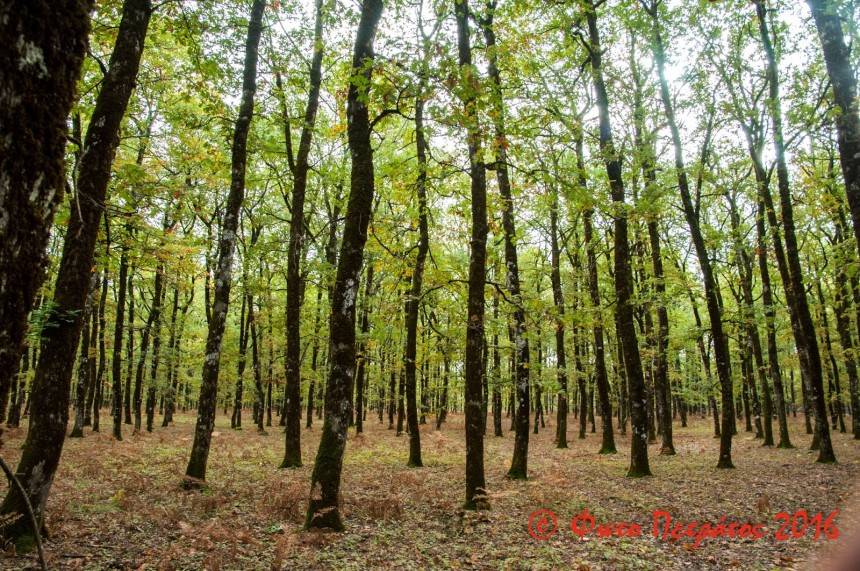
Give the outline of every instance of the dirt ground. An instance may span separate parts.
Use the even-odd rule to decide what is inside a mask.
[[[421,427],[424,468],[407,469],[408,442],[369,415],[363,436],[350,433],[342,487],[347,532],[340,534],[301,531],[321,421],[302,433],[304,468],[278,470],[283,450],[282,429],[272,426],[266,436],[249,427],[242,431],[229,430],[229,417],[219,414],[210,457],[207,493],[181,491],[179,487],[191,445],[194,416],[178,415],[176,425],[133,437],[126,425],[126,440],[116,443],[107,431],[67,441],[48,505],[47,521],[51,536],[45,545],[51,569],[195,570],[284,569],[572,569],[576,570],[817,569],[834,550],[860,539],[859,510],[860,443],[846,434],[833,434],[839,465],[816,465],[800,418],[791,421],[792,450],[765,449],[745,431],[733,440],[734,470],[716,470],[718,441],[712,437],[712,422],[695,417],[688,428],[673,427],[677,456],[658,456],[658,446],[649,447],[653,478],[626,479],[630,437],[617,435],[618,455],[599,456],[600,434],[578,441],[576,420],[569,421],[569,449],[559,451],[553,445],[554,421],[530,440],[528,481],[507,481],[505,475],[512,454],[513,436],[506,418],[504,438],[485,438],[486,475],[492,510],[466,513],[459,508],[464,499],[464,435],[461,415],[453,414],[440,432],[430,423]],[[664,532],[665,516],[658,521],[658,537],[654,536],[654,511],[666,512],[682,534],[690,523],[712,526],[736,524],[733,537],[675,538]],[[1,455],[13,466],[18,461],[24,428],[6,431]],[[0,553],[0,569],[36,569],[36,557]],[[803,509],[809,518],[823,514],[805,530],[801,517],[781,531],[788,539],[776,539],[787,513],[790,520]],[[613,526],[611,537],[600,537],[597,527],[611,524],[631,523],[628,527]]]

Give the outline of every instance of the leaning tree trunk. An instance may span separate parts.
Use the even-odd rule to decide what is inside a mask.
[[[311,478],[311,490],[305,524],[306,528],[329,528],[340,531],[344,529],[340,511],[340,483],[353,390],[356,351],[355,312],[364,250],[374,194],[374,172],[370,123],[367,98],[373,67],[373,44],[383,7],[383,0],[364,0],[355,40],[352,63],[352,72],[357,79],[350,80],[347,97],[348,143],[352,160],[350,192],[332,299],[329,331],[330,365],[325,396],[325,410],[320,442]]]
[[[795,306],[802,342],[798,344],[797,351],[806,354],[806,359],[800,358],[801,366],[805,364],[808,370],[804,383],[808,382],[808,392],[815,419],[815,438],[819,446],[818,463],[834,463],[836,459],[831,440],[823,385],[821,360],[815,328],[806,294],[799,254],[799,247],[795,231],[788,170],[785,155],[778,73],[775,53],[771,43],[763,0],[754,0],[762,42],[768,60],[767,71],[769,94],[768,108],[773,124],[773,141],[776,158],[777,180],[788,270],[789,281],[786,285],[788,303]]]
[[[666,57],[655,4],[650,8],[654,26],[652,50],[657,64],[657,71],[663,105],[673,142],[676,173],[685,216],[689,227],[699,263],[704,284],[706,302],[714,348],[714,353],[720,389],[722,409],[720,447],[717,468],[734,468],[731,457],[733,417],[732,413],[734,400],[731,373],[731,361],[727,338],[723,328],[722,313],[718,290],[710,256],[707,250],[701,229],[698,212],[693,203],[688,182],[679,130],[676,122],[674,106],[665,75]]]
[[[846,187],[846,194],[853,222],[854,237],[860,247],[860,101],[857,96],[857,80],[852,66],[850,48],[844,44],[844,35],[839,15],[835,12],[839,3],[834,0],[806,0],[811,10],[822,46],[823,54],[835,101],[840,111],[836,116],[837,140],[840,156],[840,162]]]
[[[265,0],[253,0],[245,49],[242,97],[235,126],[232,152],[231,185],[223,218],[215,281],[215,289],[208,331],[194,440],[184,483],[185,487],[193,487],[205,479],[211,436],[214,428],[221,349],[227,314],[231,284],[231,277],[239,215],[244,196],[247,153],[247,138],[253,115],[259,42],[262,30],[262,16],[266,5]]]
[[[120,125],[135,82],[151,11],[150,0],[126,0],[114,50],[110,59],[109,70],[103,82],[86,136],[80,164],[77,189],[79,196],[87,198],[78,201],[69,219],[49,319],[57,325],[42,331],[41,354],[31,388],[31,412],[30,427],[17,470],[41,526],[43,522],[45,505],[61,455],[68,417],[70,385],[82,325],[83,311],[87,296],[99,224],[105,208],[105,198],[113,160],[119,141]],[[25,500],[13,486],[0,507],[0,514],[25,513]],[[32,533],[25,518],[20,518],[2,531],[7,538],[14,539]],[[45,52],[53,54],[56,35],[52,28]],[[45,219],[51,208],[46,205],[41,208]],[[2,22],[12,16],[4,13]],[[57,23],[56,18],[50,17],[51,23]],[[31,9],[19,8],[29,14]],[[27,117],[31,125],[34,117]]]
[[[67,136],[67,118],[75,100],[77,83],[87,48],[92,0],[79,0],[60,3],[11,0],[0,5],[0,45],[5,45],[0,60],[0,167],[3,190],[0,194],[0,394],[5,398],[19,370],[28,328],[28,317],[44,278],[45,254],[55,209],[62,199],[66,172],[64,154]],[[19,529],[24,530],[28,524],[22,517]]]
[[[287,340],[285,370],[285,398],[283,415],[285,422],[285,452],[280,468],[302,467],[300,438],[301,410],[301,379],[300,314],[302,302],[302,281],[300,266],[305,233],[304,208],[309,168],[309,157],[321,86],[321,71],[323,52],[322,27],[322,0],[316,0],[315,12],[314,45],[310,71],[310,85],[297,156],[294,162],[289,124],[285,121],[287,147],[289,163],[293,176],[290,234],[287,262],[287,299],[286,316]]]
[[[497,63],[496,35],[493,25],[496,2],[492,0],[488,3],[488,13],[481,23],[488,53],[488,73],[490,84],[496,142],[494,146],[497,181],[502,203],[502,222],[504,241],[506,284],[513,306],[513,337],[516,362],[515,390],[517,406],[515,439],[512,462],[507,475],[508,479],[527,479],[528,451],[530,427],[529,407],[530,403],[529,346],[524,308],[521,293],[512,192],[507,163],[507,144],[504,122],[504,107],[500,74]]]
[[[615,253],[614,266],[618,328],[629,390],[629,400],[631,407],[631,422],[633,434],[631,440],[631,463],[627,475],[633,478],[651,475],[647,451],[647,417],[644,378],[633,316],[632,293],[632,274],[630,264],[626,213],[624,203],[624,187],[620,157],[614,146],[609,113],[609,102],[602,71],[602,56],[596,12],[593,0],[586,0],[586,5],[589,34],[588,48],[599,116],[600,132],[600,145],[609,181],[612,198],[617,207],[614,217],[614,239]]]

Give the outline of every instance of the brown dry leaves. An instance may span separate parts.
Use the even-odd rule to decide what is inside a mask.
[[[715,470],[718,442],[711,437],[709,420],[695,419],[690,428],[675,427],[676,457],[659,457],[651,446],[653,478],[634,480],[623,477],[629,460],[629,438],[618,437],[619,455],[598,456],[599,434],[578,441],[572,427],[569,450],[556,450],[553,445],[554,423],[531,439],[528,482],[506,481],[514,434],[485,439],[486,475],[492,510],[477,513],[459,510],[464,496],[464,447],[461,415],[450,415],[441,432],[435,432],[432,415],[421,431],[425,468],[406,469],[408,442],[369,417],[363,436],[350,435],[342,482],[343,511],[349,529],[343,534],[301,532],[307,504],[312,459],[318,442],[318,426],[303,433],[304,468],[278,470],[284,443],[275,426],[267,437],[252,430],[231,432],[228,418],[220,415],[210,457],[207,492],[186,492],[179,489],[190,446],[194,418],[180,414],[177,426],[115,442],[108,434],[86,433],[84,440],[68,440],[48,508],[48,525],[52,535],[46,546],[52,569],[113,569],[174,571],[190,569],[511,569],[809,569],[850,534],[851,523],[859,514],[848,509],[836,519],[842,538],[834,543],[810,538],[776,542],[774,515],[781,511],[829,512],[858,504],[849,487],[860,471],[860,445],[847,435],[833,434],[840,465],[814,465],[802,423],[792,422],[792,438],[801,448],[790,450],[764,449],[745,432],[734,441],[735,470]],[[769,534],[762,540],[707,539],[696,549],[688,539],[663,542],[652,537],[652,511],[658,509],[686,522],[715,522],[724,515],[728,521],[766,523]],[[600,522],[621,521],[640,523],[644,534],[634,538],[580,538],[570,531],[571,519],[586,509]],[[531,538],[527,526],[531,514],[540,509],[552,510],[558,518],[558,531],[544,542]],[[26,430],[7,430],[4,453],[15,462]],[[32,569],[34,558],[0,555],[0,569]]]

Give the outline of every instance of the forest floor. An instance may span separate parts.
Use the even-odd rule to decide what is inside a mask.
[[[585,440],[577,440],[577,420],[569,419],[570,449],[558,450],[553,445],[554,421],[530,441],[528,482],[505,479],[514,441],[506,418],[504,438],[485,438],[486,475],[492,510],[463,513],[465,448],[462,415],[451,415],[440,432],[431,423],[420,427],[425,468],[407,469],[408,441],[369,416],[364,435],[350,434],[344,466],[342,490],[347,531],[340,534],[301,531],[321,422],[302,432],[304,468],[278,470],[284,443],[281,429],[273,426],[266,437],[252,428],[230,431],[229,418],[219,413],[209,461],[208,493],[181,491],[180,486],[192,440],[194,416],[178,414],[175,426],[133,436],[128,425],[124,442],[114,442],[109,432],[87,433],[83,439],[67,440],[48,506],[46,548],[50,569],[206,570],[273,569],[572,569],[576,570],[753,569],[815,569],[827,555],[860,537],[860,481],[860,444],[846,434],[833,434],[838,465],[817,465],[800,417],[790,423],[794,450],[763,449],[750,433],[740,432],[733,445],[734,470],[716,470],[718,445],[710,420],[693,419],[689,428],[673,427],[677,456],[659,456],[656,444],[649,447],[653,478],[627,479],[630,437],[617,435],[618,455],[599,456],[600,435],[589,433]],[[654,537],[653,511],[666,511],[674,522],[761,524],[762,539],[727,537],[696,539]],[[781,524],[775,514],[802,510],[810,516],[841,510],[830,522],[839,530],[839,539],[814,538],[814,524],[797,539],[776,540]],[[595,528],[581,537],[570,528],[588,528],[589,520],[577,517],[586,509],[598,524],[622,522],[641,525],[641,536],[600,538]],[[14,467],[25,435],[25,428],[5,431],[2,455]],[[36,557],[0,553],[0,569],[35,569]],[[546,540],[531,535],[549,535],[553,526],[533,512],[552,510],[559,528]]]

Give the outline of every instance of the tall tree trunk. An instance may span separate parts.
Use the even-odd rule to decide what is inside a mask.
[[[231,171],[231,185],[223,218],[221,237],[218,250],[218,265],[215,275],[215,289],[208,331],[194,440],[184,483],[185,487],[196,487],[205,477],[211,437],[214,428],[221,349],[229,302],[232,269],[239,215],[244,196],[247,153],[247,138],[253,115],[259,42],[262,30],[262,16],[266,5],[265,0],[254,0],[251,9],[245,52],[242,95],[234,132]]]
[[[734,197],[729,197],[731,210],[730,217],[735,248],[738,259],[738,264],[741,286],[741,304],[748,347],[751,351],[755,362],[756,375],[759,381],[763,407],[763,446],[773,446],[773,432],[772,427],[773,405],[767,380],[767,368],[764,362],[762,346],[756,322],[752,284],[752,262],[749,254],[742,240],[739,227],[740,219]],[[761,422],[757,418],[757,427]]]
[[[823,384],[821,359],[815,329],[806,294],[799,254],[799,248],[795,232],[788,168],[785,157],[785,146],[783,138],[782,116],[777,65],[766,19],[766,11],[763,0],[754,0],[761,38],[768,62],[767,70],[769,93],[768,109],[773,123],[773,141],[776,158],[776,169],[785,244],[789,281],[786,285],[788,303],[795,305],[800,334],[798,353],[805,353],[805,358],[801,357],[800,361],[807,369],[808,395],[815,418],[815,440],[818,440],[819,452],[817,463],[836,463],[826,415],[826,405]]]
[[[62,451],[68,417],[70,385],[80,334],[100,220],[105,208],[105,198],[113,160],[119,140],[119,129],[135,81],[151,11],[149,0],[126,0],[114,50],[110,59],[109,70],[102,85],[85,139],[78,177],[78,196],[86,196],[87,200],[79,200],[69,219],[49,319],[57,325],[42,331],[41,354],[31,388],[31,412],[30,427],[16,472],[24,485],[38,521],[42,526],[45,506]],[[0,508],[0,514],[25,513],[24,499],[13,485]],[[6,539],[17,539],[32,532],[26,518],[20,518],[2,531]],[[42,211],[46,218],[54,203],[49,197]],[[50,40],[56,44],[56,36],[52,30]],[[38,260],[43,258],[24,249]],[[32,85],[25,78],[22,86]],[[18,114],[24,110],[12,106]],[[20,270],[5,275],[18,275]],[[52,54],[55,49],[45,46]]]
[[[662,102],[673,141],[675,156],[675,166],[685,217],[689,227],[699,263],[704,284],[706,303],[709,318],[722,404],[722,424],[718,468],[734,468],[731,457],[733,411],[733,382],[731,376],[731,360],[726,336],[724,332],[722,320],[722,309],[711,260],[704,241],[699,219],[698,204],[694,206],[690,191],[679,130],[676,123],[674,107],[665,74],[665,66],[666,60],[656,4],[652,4],[651,11],[654,26],[652,48],[656,62]]]
[[[408,467],[422,467],[420,436],[418,425],[416,395],[417,329],[425,263],[429,247],[429,234],[426,185],[427,179],[427,144],[424,131],[424,114],[426,83],[426,70],[422,69],[415,106],[415,131],[418,166],[418,174],[416,182],[416,197],[417,201],[419,237],[417,253],[411,279],[411,288],[405,304],[405,316],[406,338],[404,361],[406,392],[407,423],[410,437]]]
[[[596,11],[593,0],[586,0],[585,4],[589,34],[588,49],[599,115],[600,133],[600,148],[603,155],[613,201],[616,205],[614,216],[614,244],[615,248],[614,273],[619,331],[627,377],[633,434],[631,440],[631,463],[627,475],[631,477],[650,476],[647,448],[647,417],[644,378],[633,316],[632,296],[632,274],[630,265],[627,223],[627,215],[624,204],[625,192],[620,158],[614,144],[610,121],[608,96],[603,77],[602,64],[602,50],[600,42]]]
[[[480,20],[488,54],[488,71],[493,109],[495,136],[494,154],[496,175],[502,203],[502,223],[504,239],[506,286],[513,304],[513,339],[516,356],[516,376],[515,387],[517,403],[517,417],[512,464],[506,476],[510,479],[527,479],[528,451],[530,427],[530,414],[529,341],[521,293],[516,240],[515,214],[513,208],[512,190],[508,172],[507,143],[504,122],[504,110],[501,80],[497,62],[496,36],[493,23],[496,7],[496,0],[488,0],[486,17]]]
[[[367,105],[368,89],[373,69],[373,43],[383,6],[382,0],[364,0],[355,40],[351,72],[356,77],[349,82],[347,101],[347,134],[352,163],[350,189],[345,224],[332,300],[329,332],[330,362],[325,399],[325,415],[320,442],[311,478],[311,491],[305,524],[306,528],[327,528],[343,530],[344,526],[341,518],[339,492],[348,421],[352,401],[356,351],[355,340],[355,310],[368,225],[371,214],[374,191],[374,177],[370,122]]]
[[[66,174],[64,154],[68,132],[67,119],[77,94],[77,83],[87,46],[93,1],[82,0],[60,3],[11,0],[0,6],[0,45],[5,45],[0,58],[0,138],[0,180],[4,189],[0,194],[0,401],[3,408],[13,381],[18,374],[28,329],[28,317],[44,278],[47,245],[55,210],[62,200]],[[27,528],[26,517],[9,536],[17,536]]]
[[[134,343],[135,313],[134,278],[136,271],[136,267],[133,262],[128,272],[128,278],[126,288],[129,300],[128,305],[128,334],[126,342],[126,368],[124,402],[124,410],[125,424],[132,425],[132,392],[131,390],[134,372]],[[127,223],[127,240],[132,240],[133,232],[129,216]],[[128,249],[131,249],[129,242]]]
[[[554,319],[557,379],[559,385],[557,415],[556,447],[560,449],[567,448],[568,384],[566,368],[565,333],[564,317],[565,313],[564,299],[560,269],[560,252],[558,236],[558,213],[559,209],[558,188],[556,184],[551,183],[550,226],[551,272],[550,276],[554,305],[556,310]],[[494,349],[494,365],[498,355],[497,350]],[[494,341],[494,345],[498,344],[497,336]],[[499,429],[501,419],[499,417]]]
[[[322,28],[322,0],[315,0],[314,46],[310,70],[310,85],[297,155],[294,161],[289,123],[285,121],[288,158],[293,177],[290,234],[287,263],[287,292],[286,323],[287,347],[285,366],[285,401],[284,405],[285,425],[285,452],[280,468],[302,467],[300,437],[301,409],[300,322],[302,281],[300,266],[305,236],[304,209],[311,146],[320,93],[323,50]],[[277,83],[280,87],[280,76]]]
[[[483,414],[482,407],[482,349],[484,334],[484,290],[486,278],[486,243],[488,231],[486,191],[486,167],[482,160],[481,141],[482,135],[477,110],[477,87],[479,80],[476,69],[472,62],[469,22],[469,0],[463,0],[454,6],[458,37],[458,60],[462,92],[461,99],[463,106],[462,120],[466,129],[471,181],[471,209],[472,223],[470,249],[465,361],[465,385],[466,493],[465,507],[471,509],[489,507],[484,474],[484,455],[482,421]]]

